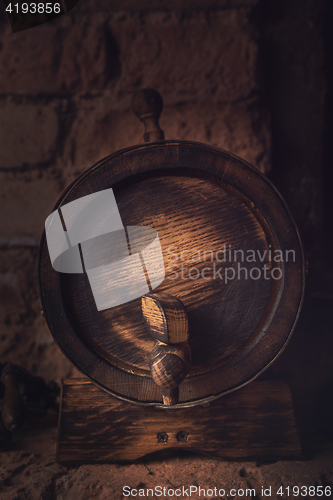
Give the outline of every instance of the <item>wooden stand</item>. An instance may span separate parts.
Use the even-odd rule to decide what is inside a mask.
[[[219,457],[225,459],[259,459],[272,460],[289,458],[301,458],[301,449],[294,415],[289,387],[284,381],[256,381],[238,391],[205,405],[181,409],[145,407],[121,401],[101,390],[88,380],[82,379],[69,379],[63,381],[57,452],[57,462],[106,462],[133,461],[152,453],[169,450],[187,450]]]

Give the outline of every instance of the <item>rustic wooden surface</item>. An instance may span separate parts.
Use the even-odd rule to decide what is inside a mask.
[[[80,461],[92,462],[115,461],[132,461],[149,454],[169,450],[189,450],[228,459],[252,458],[263,459],[301,458],[301,449],[294,417],[290,392],[287,384],[283,381],[265,381],[255,382],[235,393],[205,406],[199,406],[189,409],[167,409],[147,408],[118,400],[98,388],[86,379],[68,379],[63,382],[57,458],[61,462]]]
[[[165,141],[132,147],[105,158],[83,174],[70,186],[57,203],[57,207],[85,195],[108,188],[113,188],[124,226],[141,225],[154,228],[160,237],[167,277],[155,291],[168,293],[180,299],[188,314],[192,363],[189,374],[179,386],[179,405],[191,405],[212,399],[241,387],[265,369],[285,347],[297,320],[302,300],[304,284],[304,260],[297,230],[285,204],[275,189],[263,175],[244,161],[222,150],[194,142]],[[140,299],[103,311],[97,311],[86,275],[60,274],[53,270],[43,236],[39,260],[41,297],[46,320],[56,342],[77,368],[106,390],[129,400],[148,405],[162,404],[162,389],[153,382],[149,370],[149,357],[154,344],[144,325]],[[284,280],[236,279],[226,284],[220,279],[207,281],[202,273],[211,262],[182,262],[179,258],[180,250],[190,260],[193,251],[201,252],[222,250],[225,244],[233,249],[253,250],[263,252],[278,248],[283,252],[294,248],[296,261],[274,263],[283,270]],[[187,267],[195,266],[201,275],[197,280],[183,279],[181,273],[183,264]],[[259,265],[271,267],[267,255]],[[178,248],[178,261],[169,251]],[[252,264],[244,262],[241,266],[250,268]]]

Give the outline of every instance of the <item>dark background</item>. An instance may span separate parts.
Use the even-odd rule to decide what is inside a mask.
[[[286,199],[300,230],[308,263],[308,277],[305,303],[298,327],[288,348],[265,376],[285,375],[289,380],[294,398],[297,419],[307,455],[311,460],[327,451],[331,439],[333,370],[332,351],[332,212],[333,62],[332,3],[328,0],[259,0],[106,1],[81,0],[73,10],[51,22],[22,32],[12,33],[2,3],[0,9],[0,281],[1,361],[17,363],[50,381],[73,375],[75,371],[55,345],[40,313],[36,272],[38,245],[45,220],[65,187],[85,169],[107,154],[142,141],[142,126],[130,109],[132,93],[140,88],[154,87],[162,94],[165,104],[160,122],[167,139],[197,140],[224,148],[244,158],[268,175]],[[311,480],[322,482],[322,470],[329,462],[328,458],[311,468],[314,475]]]

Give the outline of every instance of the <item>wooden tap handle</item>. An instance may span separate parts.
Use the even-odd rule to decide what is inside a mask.
[[[136,116],[145,124],[144,142],[149,142],[161,140],[164,140],[164,134],[159,125],[159,119],[163,106],[163,101],[161,96],[155,89],[142,89],[134,94],[132,100],[132,109]]]
[[[2,373],[1,380],[5,387],[5,391],[2,409],[2,419],[5,426],[9,431],[14,432],[21,430],[26,422],[27,414],[26,406],[23,399],[23,395],[26,389],[28,374],[21,368],[15,365],[7,364]]]
[[[188,341],[189,336],[188,319],[185,307],[181,301],[172,295],[164,293],[152,293],[142,297],[142,308],[143,316],[149,332],[153,338],[167,344],[175,344]]]
[[[150,334],[156,341],[150,356],[149,365],[152,377],[155,383],[162,388],[162,394],[164,405],[172,405],[177,403],[178,399],[178,386],[183,381],[187,374],[191,363],[191,351],[188,342],[188,320],[185,308],[180,300],[168,294],[160,293],[145,295],[142,299],[142,310],[144,319]]]

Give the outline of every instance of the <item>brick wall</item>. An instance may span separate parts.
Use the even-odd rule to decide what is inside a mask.
[[[45,25],[13,34],[2,11],[0,30],[0,292],[1,348],[0,361],[14,361],[47,378],[59,378],[71,373],[72,368],[55,345],[40,313],[37,285],[36,263],[39,240],[43,230],[44,222],[64,188],[84,170],[103,157],[119,149],[142,142],[142,126],[130,109],[132,93],[143,87],[153,87],[161,92],[165,104],[160,123],[168,139],[188,139],[212,144],[231,151],[247,160],[267,174],[270,169],[271,116],[263,45],[269,34],[263,30],[262,9],[256,0],[185,1],[117,2],[82,0],[77,7],[65,15]]]

